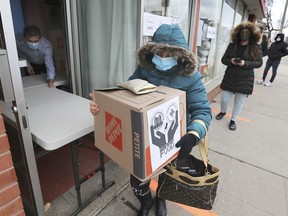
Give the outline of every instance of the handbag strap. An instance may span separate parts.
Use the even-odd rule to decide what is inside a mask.
[[[207,128],[205,124],[202,120],[195,120],[192,122],[196,122],[200,124],[205,128],[206,134],[204,138],[199,140],[198,146],[200,154],[205,166],[206,166],[207,169],[208,163],[208,133]]]

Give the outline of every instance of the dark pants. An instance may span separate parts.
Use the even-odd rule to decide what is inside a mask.
[[[46,65],[44,64],[40,64],[42,65],[31,63],[31,67],[32,66],[35,73],[35,74],[39,74],[46,73]]]
[[[277,73],[277,69],[280,63],[280,60],[272,60],[269,58],[266,63],[266,65],[263,73],[262,80],[265,81],[266,77],[271,66],[272,66],[272,75],[270,80],[271,84],[273,82],[275,78]]]
[[[149,193],[150,191],[150,184],[151,180],[150,179],[146,181],[142,182],[132,175],[130,175],[130,184],[133,192],[136,197],[142,197]]]
[[[46,73],[46,65],[44,64],[39,65],[39,64],[30,63],[32,68],[33,68],[33,69],[35,73],[35,74],[39,74]],[[21,67],[21,74],[22,76],[26,76],[29,75],[26,70],[27,69],[23,70]]]

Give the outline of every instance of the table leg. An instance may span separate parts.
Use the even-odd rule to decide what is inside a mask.
[[[80,186],[81,188],[79,176],[78,163],[78,143],[77,141],[73,141],[71,144],[72,159],[73,165],[74,180],[75,184],[76,194],[77,194],[78,206],[79,208],[82,204],[81,197]]]
[[[81,190],[81,184],[85,182],[89,178],[86,176],[81,179],[79,178],[78,161],[78,141],[75,141],[71,143],[72,156],[73,166],[74,177],[76,193],[77,193],[78,206],[77,210],[70,216],[75,216],[93,201],[98,197],[107,189],[115,184],[114,180],[106,184],[105,181],[105,169],[104,156],[103,152],[99,151],[100,161],[100,165],[94,172],[93,170],[93,175],[99,171],[101,171],[102,181],[102,188],[94,193],[88,200],[83,203],[82,204],[81,197],[81,193],[80,188]],[[89,176],[92,176],[92,173],[90,173]]]
[[[104,156],[103,152],[99,150],[100,160],[100,165],[102,180],[102,188],[106,187],[105,186],[105,171],[104,160]]]

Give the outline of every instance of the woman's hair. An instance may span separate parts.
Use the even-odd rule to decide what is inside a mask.
[[[250,53],[253,60],[256,60],[260,54],[260,50],[256,40],[255,37],[251,37],[251,35],[249,39],[248,52]]]
[[[250,32],[249,42],[248,47],[248,51],[250,54],[253,60],[256,60],[258,57],[260,53],[260,49],[259,48],[258,43],[260,43],[262,36],[260,28],[253,23],[251,22],[244,21],[236,26],[232,31],[231,34],[231,41],[236,44],[239,45],[241,41],[240,38],[240,33],[242,29],[248,29]]]
[[[26,37],[29,36],[27,37],[32,36],[37,36],[41,37],[41,32],[40,30],[37,26],[31,25],[27,26],[26,26],[23,31],[23,35]]]

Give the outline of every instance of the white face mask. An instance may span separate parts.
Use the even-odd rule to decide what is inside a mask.
[[[170,69],[176,65],[177,65],[177,59],[174,57],[170,57],[162,58],[159,56],[155,54],[154,53],[154,58],[153,56],[152,61],[155,65],[157,69],[161,71],[165,71],[169,69]]]
[[[282,41],[281,40],[281,38],[277,37],[276,40],[278,42]]]
[[[29,48],[34,50],[39,48],[40,44],[39,42],[34,43],[26,41],[27,44]]]

